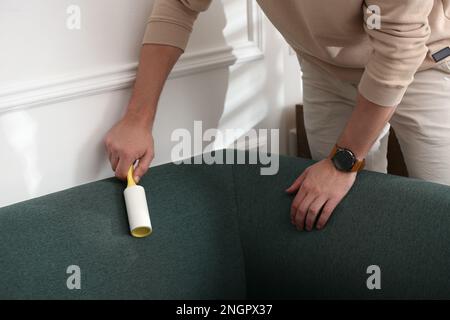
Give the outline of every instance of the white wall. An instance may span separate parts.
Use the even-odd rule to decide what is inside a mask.
[[[113,175],[106,157],[102,143],[103,136],[122,114],[130,95],[130,88],[134,79],[139,49],[147,17],[151,10],[152,0],[122,0],[0,0],[0,7],[0,116],[0,167],[2,171],[0,186],[0,207]],[[281,128],[281,153],[287,152],[287,130],[295,125],[293,105],[301,100],[300,72],[295,56],[289,55],[287,46],[279,34],[250,0],[217,0],[197,21],[188,49],[173,71],[161,98],[154,131],[156,147],[156,157],[152,165],[169,162],[171,148],[175,143],[170,141],[170,134],[174,128],[193,128],[193,120],[203,120],[203,128],[240,128],[246,130],[253,128]],[[70,30],[66,28],[67,7],[72,4],[81,7],[81,30]]]

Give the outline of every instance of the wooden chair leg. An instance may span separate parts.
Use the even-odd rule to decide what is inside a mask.
[[[298,144],[297,152],[299,157],[305,158],[307,159],[311,159],[311,154],[307,138],[304,122],[303,105],[297,103],[296,108],[296,114],[297,136],[297,146]]]
[[[407,169],[400,146],[394,131],[391,126],[389,137],[387,157],[388,159],[388,173],[396,175],[408,177]]]

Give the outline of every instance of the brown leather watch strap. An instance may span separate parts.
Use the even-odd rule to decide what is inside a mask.
[[[365,166],[365,159],[362,160],[356,159],[356,161],[351,170],[349,171],[352,172],[357,172],[363,170],[363,169]],[[341,148],[336,144],[333,148],[329,156],[329,159],[332,159],[339,149],[344,149],[342,148]]]
[[[358,172],[364,169],[365,163],[365,159],[361,160],[358,160],[358,158],[351,171],[352,172]]]
[[[336,143],[331,151],[328,158],[331,159],[333,158],[336,153],[338,149],[338,147]]]

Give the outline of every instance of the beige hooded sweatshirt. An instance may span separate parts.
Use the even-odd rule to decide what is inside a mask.
[[[267,16],[301,58],[316,64],[341,80],[358,83],[360,93],[366,98],[374,103],[384,106],[394,106],[398,105],[417,71],[428,69],[438,63],[450,63],[450,0],[257,0],[260,6]],[[196,18],[200,12],[207,10],[212,0],[156,0],[147,27],[143,43],[165,44],[185,49]]]

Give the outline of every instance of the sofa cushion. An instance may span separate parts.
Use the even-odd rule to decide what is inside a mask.
[[[313,299],[318,298],[450,298],[450,187],[411,179],[364,171],[359,174],[355,185],[333,214],[327,226],[322,231],[300,232],[291,225],[289,213],[293,197],[283,192],[303,170],[313,162],[297,158],[280,157],[280,173],[273,176],[260,176],[259,166],[235,166],[234,174],[240,221],[241,236],[246,264],[247,290],[249,298],[286,298],[290,299],[303,298]],[[372,265],[380,266],[381,273],[381,290],[369,290],[365,282],[371,274],[367,274],[367,268]]]
[[[359,173],[355,186],[338,207],[324,231],[299,232],[290,224],[289,213],[292,198],[283,191],[312,161],[280,156],[280,172],[273,176],[260,176],[260,165],[165,165],[153,168],[141,181],[147,192],[154,233],[146,239],[130,238],[122,192],[125,185],[113,178],[85,185],[0,209],[0,298],[69,298],[177,299],[280,298],[450,298],[449,264],[450,187],[415,180],[368,172]],[[80,265],[82,276],[82,290],[68,290],[66,286],[66,268],[70,265]],[[381,290],[368,290],[366,268],[374,264],[381,268]]]
[[[0,298],[15,299],[91,299],[213,299],[244,298],[246,294],[243,260],[239,237],[231,166],[179,165],[168,164],[152,168],[141,181],[146,191],[153,228],[153,234],[143,240],[130,237],[123,195],[125,184],[113,178],[91,183],[0,209]],[[65,272],[69,265],[78,265],[81,270],[81,290],[68,290],[66,280],[70,275]]]

